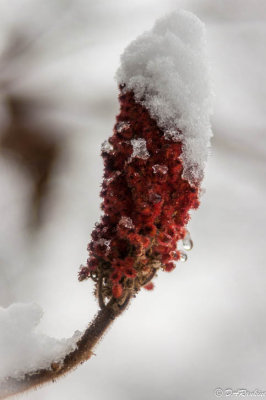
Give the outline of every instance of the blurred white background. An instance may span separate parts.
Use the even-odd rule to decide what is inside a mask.
[[[103,166],[100,154],[100,144],[111,134],[118,108],[116,83],[113,78],[119,63],[119,57],[126,45],[138,35],[151,27],[156,19],[178,7],[192,11],[206,23],[209,52],[215,96],[213,119],[214,138],[204,185],[206,189],[200,209],[194,213],[189,227],[195,244],[186,264],[180,264],[172,274],[160,273],[153,292],[141,292],[124,315],[118,319],[97,348],[95,357],[58,382],[21,396],[30,400],[106,400],[209,400],[217,398],[215,388],[228,388],[266,391],[266,265],[264,252],[266,216],[265,206],[266,142],[266,6],[265,0],[197,0],[138,0],[130,1],[121,0],[93,2],[89,0],[0,0],[0,269],[0,305],[6,306],[15,301],[36,302],[46,311],[39,330],[57,337],[69,337],[76,329],[83,330],[97,309],[92,282],[77,282],[77,272],[80,264],[86,261],[90,233],[100,214],[100,186]]]

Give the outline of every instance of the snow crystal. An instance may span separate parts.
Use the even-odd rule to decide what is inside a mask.
[[[103,238],[100,239],[96,241],[95,240],[95,245],[98,245],[106,249],[106,252],[109,252],[110,250],[110,245],[111,241]]]
[[[120,121],[122,122],[118,122],[116,125],[116,129],[118,133],[120,133],[124,130],[125,130],[129,129],[130,125],[130,123],[126,121]]]
[[[157,174],[156,173],[166,174],[168,171],[168,167],[165,165],[154,164],[156,165],[152,166],[153,172],[153,173]]]
[[[168,139],[177,140],[176,134],[169,137],[169,132],[182,132],[182,158],[184,168],[183,177],[193,184],[201,180],[208,152],[209,140],[212,135],[209,117],[210,117],[212,96],[209,80],[209,74],[206,57],[205,29],[202,22],[190,12],[179,10],[157,21],[151,31],[146,32],[140,36],[127,47],[121,57],[121,66],[117,73],[117,80],[119,84],[125,84],[124,91],[133,90],[136,100],[145,106],[156,121],[159,127],[165,131]]]
[[[42,309],[36,304],[25,304],[17,303],[11,305],[7,308],[0,307],[0,324],[1,328],[0,333],[0,380],[6,377],[11,377],[20,378],[36,369],[44,368],[48,368],[52,362],[58,362],[62,361],[65,355],[76,348],[76,344],[82,333],[77,331],[72,338],[59,340],[40,333],[35,332],[35,328],[39,323],[43,314]]]
[[[135,157],[140,158],[145,160],[145,159],[149,158],[149,154],[147,150],[146,143],[145,139],[141,138],[137,139],[133,139],[132,138],[131,143],[133,147],[133,152],[131,156],[133,158]]]
[[[119,224],[129,229],[134,229],[134,225],[132,219],[128,217],[124,216],[122,216],[119,222]]]
[[[164,132],[164,136],[166,140],[171,140],[175,142],[179,142],[182,141],[183,136],[180,131],[172,129],[169,129]]]
[[[102,152],[109,153],[113,150],[113,146],[110,144],[108,140],[106,140],[102,143],[101,148]]]
[[[112,182],[120,175],[121,175],[121,172],[119,171],[115,171],[110,177],[106,179],[106,183],[108,184]]]

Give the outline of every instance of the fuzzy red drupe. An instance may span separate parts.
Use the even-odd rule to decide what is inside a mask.
[[[82,267],[79,276],[80,280],[90,277],[98,283],[97,289],[103,299],[121,298],[130,292],[132,296],[143,286],[150,288],[147,284],[155,274],[158,268],[168,271],[173,270],[175,266],[173,262],[180,258],[180,254],[177,248],[177,242],[184,237],[186,232],[185,227],[189,219],[189,210],[198,207],[199,187],[191,186],[188,181],[182,178],[183,167],[181,159],[182,143],[173,141],[164,135],[164,131],[160,129],[145,107],[135,101],[133,92],[125,92],[121,87],[120,102],[121,107],[114,129],[113,136],[103,145],[102,154],[104,161],[104,178],[101,191],[103,216],[92,232],[92,240],[88,247],[89,255],[87,267]],[[133,144],[138,139],[142,139],[142,143],[146,143],[145,156],[134,155]]]

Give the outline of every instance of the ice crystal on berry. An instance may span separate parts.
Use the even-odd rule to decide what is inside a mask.
[[[114,179],[115,179],[122,173],[119,171],[115,171],[110,175],[111,176],[106,179],[106,183],[108,184],[114,181]]]
[[[105,140],[102,144],[101,148],[102,152],[109,153],[113,150],[113,146],[110,144],[108,140]]]
[[[151,168],[153,169],[153,173],[157,174],[156,173],[166,174],[168,171],[168,167],[166,165],[162,165],[156,164]]]
[[[131,218],[123,216],[123,218],[122,216],[119,222],[120,225],[122,225],[126,228],[130,229],[134,229],[134,225]]]
[[[146,143],[145,139],[141,138],[137,139],[133,139],[132,138],[131,143],[133,147],[133,152],[131,157],[133,158],[136,157],[145,160],[148,158],[149,158],[149,154],[147,150]]]
[[[129,129],[130,125],[130,123],[126,121],[121,121],[117,123],[116,128],[117,132],[120,133],[125,130]]]

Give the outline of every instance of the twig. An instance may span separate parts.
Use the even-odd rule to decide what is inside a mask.
[[[22,379],[7,377],[4,382],[0,384],[0,399],[4,399],[10,396],[21,393],[50,381],[53,381],[65,374],[90,358],[93,353],[92,350],[102,337],[106,330],[112,323],[126,308],[130,301],[130,297],[129,295],[122,305],[117,304],[112,298],[107,305],[99,311],[95,318],[85,331],[82,337],[77,343],[77,348],[73,351],[65,356],[62,363],[51,363],[50,368],[37,370],[26,374]]]
[[[103,297],[102,290],[102,286],[103,278],[101,274],[97,283],[97,292],[98,302],[101,309],[105,308],[105,305],[106,307]]]
[[[146,285],[148,283],[152,280],[155,275],[157,271],[157,269],[156,268],[152,268],[152,271],[151,272],[141,284],[142,284],[142,286]]]

